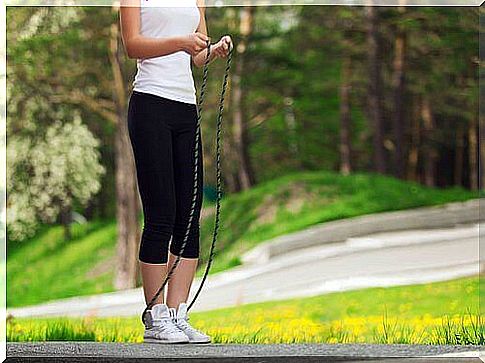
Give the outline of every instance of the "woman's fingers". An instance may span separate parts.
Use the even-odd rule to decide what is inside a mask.
[[[221,42],[219,42],[215,50],[216,55],[223,58],[227,56],[227,50],[225,50],[225,44]]]
[[[194,35],[194,42],[195,42],[194,46],[194,50],[197,54],[198,53],[207,47],[207,41],[210,41],[210,38],[206,35],[203,33],[199,32],[195,32]]]
[[[220,41],[212,45],[211,50],[216,56],[223,58],[227,57],[231,48],[233,47],[232,41],[230,36],[226,35],[221,38]],[[209,37],[202,33],[195,33],[202,43],[197,42],[197,51],[203,50],[206,46],[206,40],[211,41]],[[200,45],[200,50],[199,48]]]
[[[202,41],[206,42],[211,39],[205,34],[200,32],[197,32],[195,33]]]
[[[206,43],[200,40],[197,43],[197,50],[200,51],[204,49],[205,47],[206,49]]]
[[[224,40],[227,45],[227,49],[229,49],[233,47],[232,40],[230,36],[228,35],[227,35],[223,37]]]
[[[229,53],[229,52],[233,46],[231,37],[228,35],[226,35],[222,37],[219,43],[220,43],[220,50],[221,48],[220,56],[223,57],[227,57]]]
[[[229,53],[233,46],[232,40],[229,35],[224,35],[226,36],[221,37],[220,41],[212,45],[211,51],[215,53],[219,57],[223,58],[227,57]],[[210,41],[210,37],[203,33],[199,32],[195,32],[193,37],[194,41],[194,53],[196,54],[198,53],[207,47],[207,41],[211,42]]]
[[[207,43],[210,42],[210,37],[203,33],[198,32],[196,33],[203,44],[202,45],[203,48],[205,48],[207,47]]]
[[[219,48],[218,53],[219,57],[224,58],[227,56],[227,52]]]

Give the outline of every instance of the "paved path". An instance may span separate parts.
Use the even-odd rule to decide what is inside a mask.
[[[378,233],[348,239],[343,243],[331,243],[276,256],[263,265],[241,266],[209,277],[200,296],[190,311],[200,311],[255,302],[316,295],[330,292],[377,286],[393,286],[446,280],[464,276],[476,275],[479,271],[479,224],[466,224],[448,228],[441,228]],[[65,299],[37,306],[8,310],[15,316],[48,316],[63,315],[80,316],[90,314],[101,316],[129,316],[140,314],[144,307],[142,289],[125,291],[82,298]],[[193,285],[189,302],[200,284],[197,278]]]
[[[479,353],[480,346],[442,346],[394,344],[390,345],[376,344],[225,344],[206,344],[202,345],[186,344],[151,344],[85,343],[73,343],[52,342],[48,343],[7,343],[7,357],[16,358],[22,362],[30,361],[26,357],[53,359],[57,362],[64,356],[65,361],[120,362],[123,358],[131,361],[135,358],[155,358],[159,361],[167,360],[174,361],[187,361],[189,357],[191,362],[326,362],[330,361],[349,362],[360,362],[364,359],[368,362],[403,362],[442,363],[450,361],[457,362],[479,362]]]
[[[242,263],[266,263],[273,257],[293,251],[297,251],[309,247],[321,246],[328,243],[335,243],[344,241],[349,238],[353,238],[372,233],[392,232],[400,230],[415,230],[435,228],[447,228],[461,224],[485,222],[485,216],[479,212],[481,208],[480,199],[472,199],[464,202],[455,202],[438,205],[401,210],[367,214],[358,216],[320,223],[303,230],[279,236],[258,245],[241,256]]]

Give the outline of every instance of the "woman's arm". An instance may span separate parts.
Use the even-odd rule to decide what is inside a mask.
[[[226,35],[217,43],[211,45],[211,52],[210,56],[209,63],[213,61],[217,57],[226,57],[230,46],[232,47],[232,41],[230,37]],[[198,27],[196,31],[207,36],[207,29],[205,17],[205,4],[204,0],[197,0],[197,4],[199,8],[200,14],[200,21]],[[203,50],[196,54],[192,56],[193,63],[198,67],[203,66],[205,62],[207,54],[207,48],[204,48]]]
[[[122,40],[126,51],[129,58],[136,58],[138,59],[156,57],[166,55],[180,51],[184,51],[192,55],[199,53],[206,45],[207,35],[200,33],[195,33],[184,36],[175,37],[153,38],[142,36],[140,33],[140,0],[122,0],[120,10],[120,21],[122,36]]]
[[[197,0],[197,4],[199,9],[200,15],[200,19],[197,31],[207,36],[207,29],[205,17],[205,0]],[[193,62],[198,68],[204,65],[207,54],[207,48],[206,48],[200,52],[192,57]],[[211,53],[209,61],[210,62],[215,58],[216,54],[212,51]]]

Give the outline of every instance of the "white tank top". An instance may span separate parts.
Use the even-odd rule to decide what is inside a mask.
[[[152,94],[167,98],[192,104],[196,104],[196,91],[191,68],[191,56],[183,50],[163,56],[141,59],[137,59],[137,71],[133,83],[133,90]],[[196,0],[178,0],[174,6],[174,1],[158,0],[140,0],[141,35],[149,37],[167,37],[187,35],[196,31],[200,20],[200,15]],[[164,7],[164,3],[169,4]]]

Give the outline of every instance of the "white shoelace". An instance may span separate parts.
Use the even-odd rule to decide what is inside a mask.
[[[187,316],[186,318],[175,318],[175,320],[177,323],[183,330],[187,330],[198,333],[202,333],[200,331],[193,327],[188,323],[188,320],[191,318]]]
[[[155,319],[153,320],[153,324],[155,328],[164,333],[176,333],[180,332],[180,329],[174,324],[172,318],[170,317],[166,317],[168,318]]]

